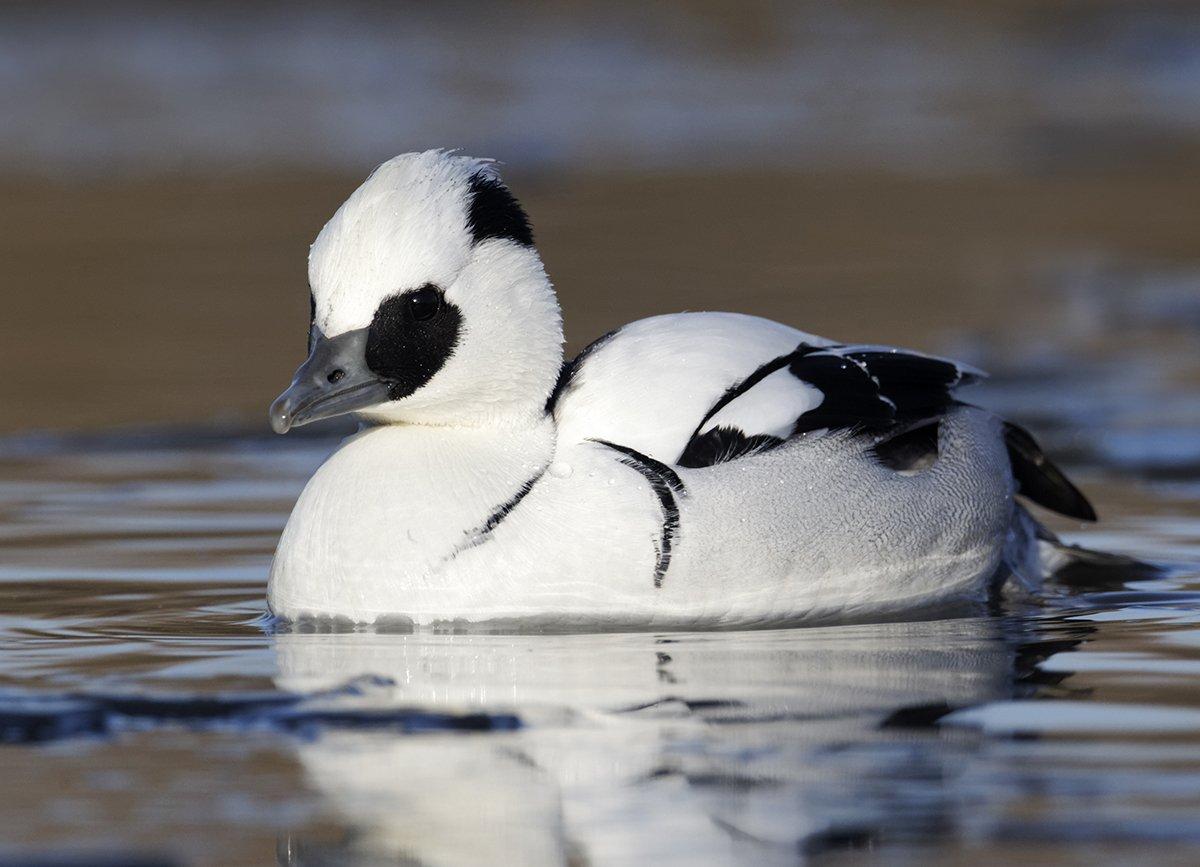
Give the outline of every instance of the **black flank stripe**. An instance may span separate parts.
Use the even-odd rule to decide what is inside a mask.
[[[682,481],[674,470],[665,464],[631,448],[598,439],[592,441],[612,449],[621,454],[620,462],[636,470],[648,481],[662,508],[663,518],[660,541],[656,545],[656,566],[654,576],[654,586],[660,589],[670,562],[674,540],[678,532],[680,524],[679,510],[675,495],[684,495],[686,491]]]

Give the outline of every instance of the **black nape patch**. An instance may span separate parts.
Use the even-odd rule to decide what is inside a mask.
[[[435,287],[425,286],[385,299],[377,309],[369,329],[365,355],[368,368],[389,383],[389,400],[398,400],[410,395],[429,381],[453,354],[459,338],[461,327],[461,313],[455,305],[442,298],[434,314],[419,320],[415,314],[425,317],[428,313],[427,297],[431,289],[440,293]]]
[[[553,412],[558,402],[568,389],[590,355],[607,343],[621,330],[619,328],[608,332],[585,347],[574,359],[563,362],[557,380],[547,400],[545,410],[548,414]]]
[[[527,216],[520,204],[507,187],[497,178],[481,171],[471,176],[469,192],[468,227],[471,231],[474,245],[491,238],[510,240],[526,247],[534,246],[532,230]]]
[[[686,494],[684,484],[676,472],[667,465],[632,448],[599,439],[593,441],[616,451],[622,455],[621,463],[637,471],[648,481],[662,508],[663,522],[659,541],[656,547],[656,564],[653,581],[656,588],[660,588],[670,563],[675,537],[679,530],[680,516],[675,494]]]
[[[676,464],[683,467],[696,468],[711,466],[757,452],[769,450],[783,443],[784,439],[768,434],[758,434],[747,436],[743,430],[727,426],[718,426],[700,435],[694,436],[688,443]]]
[[[1004,426],[1004,437],[1014,477],[1018,485],[1018,492],[1046,508],[1066,516],[1086,521],[1095,521],[1098,517],[1089,501],[1045,455],[1030,433],[1023,428],[1007,421]]]

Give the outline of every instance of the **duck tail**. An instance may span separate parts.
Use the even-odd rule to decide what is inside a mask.
[[[1162,577],[1164,569],[1160,566],[1127,555],[1090,549],[1076,545],[1066,544],[1050,533],[1050,538],[1040,540],[1040,551],[1046,574],[1057,584],[1065,588],[1097,591],[1107,589],[1121,588],[1131,582]]]
[[[1022,590],[1030,593],[1038,591],[1047,580],[1064,589],[1096,591],[1124,587],[1128,582],[1160,577],[1163,571],[1161,567],[1126,555],[1094,550],[1067,543],[1035,519],[1024,507],[1017,505],[1006,543],[1004,555],[1006,571],[1010,579],[1008,589]]]

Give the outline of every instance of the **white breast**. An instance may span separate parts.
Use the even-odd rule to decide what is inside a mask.
[[[300,496],[281,538],[271,570],[267,598],[274,612],[288,616],[315,614],[371,620],[380,614],[398,613],[405,605],[406,594],[418,591],[455,552],[470,546],[474,535],[499,507],[512,500],[524,482],[540,474],[551,460],[554,428],[547,422],[504,438],[490,428],[442,428],[402,425],[374,426],[348,439],[316,472]]]

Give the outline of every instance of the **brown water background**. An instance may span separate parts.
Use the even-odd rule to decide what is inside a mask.
[[[954,3],[747,4],[736,13],[719,4],[570,6],[448,4],[442,11],[384,4],[117,5],[8,3],[0,11],[0,103],[9,121],[0,132],[0,246],[6,310],[0,324],[7,369],[0,381],[0,430],[18,430],[156,422],[258,421],[301,352],[306,302],[305,251],[321,225],[373,165],[400,151],[450,145],[500,159],[532,216],[546,263],[563,300],[571,350],[623,321],[681,309],[730,309],[765,315],[832,337],[933,348],[973,339],[1062,341],[1096,326],[1096,311],[1062,299],[1101,273],[1130,301],[1147,294],[1145,275],[1185,273],[1193,291],[1200,221],[1200,79],[1196,50],[1200,14],[1191,3]]]

